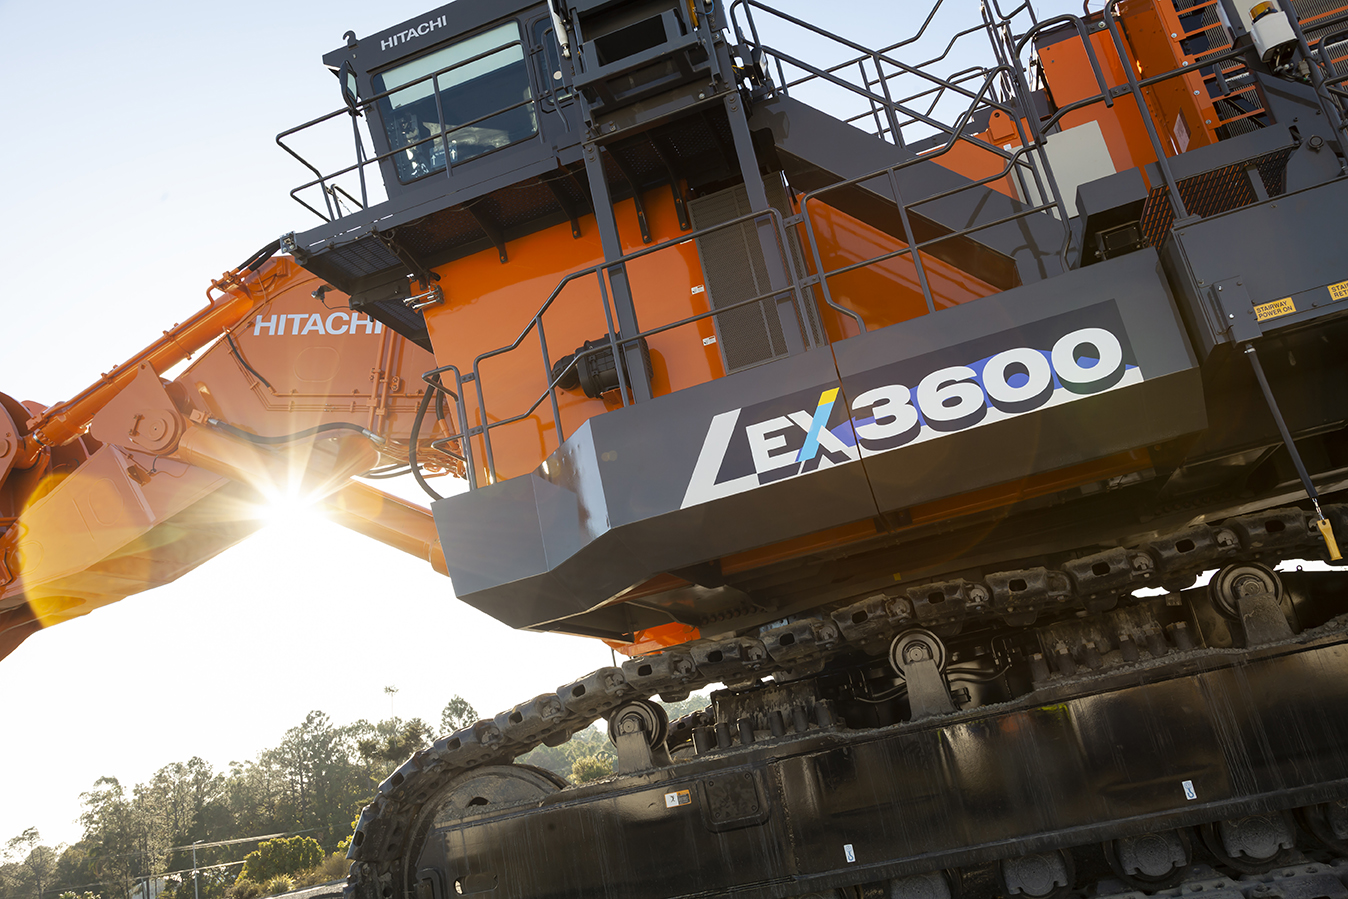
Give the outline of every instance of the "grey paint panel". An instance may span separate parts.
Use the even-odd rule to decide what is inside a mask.
[[[853,403],[877,382],[877,372],[897,360],[934,359],[914,368],[921,373],[943,366],[975,364],[986,355],[1029,345],[1044,351],[1056,335],[1076,327],[1109,324],[1124,338],[1124,352],[1136,365],[1140,382],[1050,405],[1046,402],[1036,411],[960,430],[863,459],[882,513],[1165,441],[1202,429],[1206,426],[1201,381],[1154,251],[1147,250],[994,296],[835,344],[834,349],[847,397]],[[918,384],[905,383],[915,393]]]
[[[590,419],[537,472],[434,504],[445,555],[460,598],[515,627],[549,627],[560,619],[589,613],[588,627],[631,629],[670,620],[635,606],[594,610],[654,575],[869,518],[920,501],[948,497],[1192,433],[1206,425],[1198,372],[1153,252],[1148,250],[837,343],[832,349],[803,353]],[[1042,359],[1058,335],[1101,324],[1122,340],[1117,360],[1097,348],[1100,360],[1072,357],[1084,372],[1090,363],[1114,366],[1107,390],[1089,383],[1080,399],[1065,374],[1023,405],[983,401],[994,423],[951,428],[928,440],[859,459],[869,431],[847,402],[897,369],[998,352],[1028,340]]]
[[[1189,224],[1178,230],[1165,250],[1177,271],[1175,281],[1184,287],[1183,301],[1206,355],[1214,345],[1231,339],[1224,329],[1232,321],[1222,313],[1239,316],[1242,333],[1265,334],[1330,314],[1348,313],[1348,302],[1334,299],[1327,286],[1348,280],[1348,181],[1338,180]],[[1257,322],[1252,307],[1290,297],[1297,311]],[[1216,284],[1233,281],[1245,293],[1239,305],[1222,304],[1212,290]]]
[[[691,473],[702,449],[709,419],[720,413],[802,391],[817,397],[820,385],[839,386],[831,353],[818,349],[588,420],[538,471],[434,503],[437,526],[458,597],[515,627],[532,626],[588,611],[654,575],[877,514],[863,471],[854,465],[832,468],[807,479],[770,485],[718,504],[681,509]]]

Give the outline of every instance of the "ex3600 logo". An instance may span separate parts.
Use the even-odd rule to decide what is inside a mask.
[[[836,386],[816,389],[720,413],[710,423],[682,504],[684,508],[782,480],[1022,415],[1144,380],[1113,302],[1109,302],[885,366],[846,379],[847,400]]]

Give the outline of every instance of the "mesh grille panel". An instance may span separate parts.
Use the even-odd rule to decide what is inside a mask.
[[[756,221],[750,220],[718,231],[696,240],[711,307],[718,309],[744,301],[771,289]],[[718,335],[718,342],[728,371],[740,370],[786,353],[780,319],[774,302],[765,300],[714,316]],[[740,185],[691,200],[689,209],[695,230],[699,230],[732,220],[751,211],[745,188]],[[770,177],[765,180],[769,203],[787,215],[785,190],[779,178]],[[817,312],[807,291],[805,298],[806,325],[816,345],[823,340]],[[788,232],[790,245],[789,263],[797,280],[803,276],[805,269],[802,252],[793,232]],[[773,248],[779,260],[786,260],[778,237]]]
[[[1257,196],[1242,163],[1224,167],[1181,180],[1178,185],[1180,195],[1190,215],[1206,217],[1246,206],[1256,201]],[[1145,243],[1150,246],[1158,246],[1174,222],[1174,213],[1163,185],[1151,189],[1142,217],[1141,226]],[[1285,191],[1286,164],[1291,152],[1290,147],[1253,160],[1268,196],[1277,196]]]
[[[342,247],[327,254],[325,261],[350,278],[358,278],[384,271],[401,264],[382,242],[372,236]]]
[[[1292,0],[1292,6],[1302,21],[1327,14],[1341,9],[1344,5],[1343,0]]]

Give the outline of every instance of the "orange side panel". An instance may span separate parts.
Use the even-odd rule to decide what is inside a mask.
[[[582,220],[583,237],[574,239],[567,223],[510,242],[508,263],[502,264],[493,248],[439,268],[446,295],[444,305],[426,311],[426,321],[439,364],[456,364],[465,375],[473,371],[474,358],[486,348],[505,347],[523,336],[517,348],[480,361],[479,380],[465,391],[471,424],[498,422],[533,411],[520,421],[492,429],[493,457],[498,478],[514,477],[532,470],[558,446],[552,410],[546,391],[549,379],[537,330],[529,328],[531,321],[567,274],[599,264],[604,258],[593,216]],[[693,292],[704,282],[692,242],[671,246],[627,264],[628,277],[642,330],[657,327],[707,310],[704,291]],[[651,336],[649,340],[657,396],[724,375],[717,347],[702,342],[715,333],[710,318]],[[575,279],[562,288],[542,317],[549,361],[554,364],[589,340],[605,339],[608,332],[598,277],[592,274]],[[605,400],[587,398],[580,392],[557,390],[563,435],[569,436],[586,419],[611,407]],[[654,244],[681,235],[671,200],[659,202],[653,192],[646,208]],[[615,212],[627,252],[643,247],[631,200],[618,203]],[[485,448],[480,438],[473,447],[480,472],[485,466]]]
[[[1134,58],[1139,78],[1145,78],[1189,65],[1193,71],[1158,83],[1144,90],[1147,102],[1169,155],[1174,155],[1216,142],[1217,116],[1195,59],[1184,54],[1180,42],[1186,35],[1170,0],[1129,0],[1120,4],[1121,24]],[[1216,50],[1225,42],[1219,25],[1210,31]]]
[[[1121,171],[1156,161],[1143,121],[1131,96],[1116,98],[1113,108],[1106,107],[1102,101],[1064,115],[1060,127],[1067,129],[1093,120],[1098,122],[1115,169]],[[1077,39],[1065,39],[1040,49],[1039,56],[1047,83],[1055,103],[1061,107],[1098,94],[1100,90],[1084,46]],[[1107,84],[1112,87],[1127,84],[1127,76],[1117,55],[1109,31],[1091,31],[1091,42],[1101,66]]]
[[[869,330],[877,329],[926,314],[928,310],[911,256],[904,255],[828,277],[829,292],[834,302],[859,314]],[[821,202],[810,202],[809,210],[825,274],[892,252],[902,245],[893,237]],[[996,293],[994,287],[922,252],[921,257],[936,309],[946,308]],[[832,341],[840,340],[858,333],[855,323],[847,317],[825,306],[817,290],[824,324]],[[803,226],[799,231],[802,242],[806,240]]]
[[[632,643],[626,643],[610,640],[603,640],[611,647],[629,657],[633,657],[659,651],[666,648],[683,644],[700,638],[700,630],[694,626],[675,623],[671,623],[636,632]]]
[[[602,251],[593,218],[582,219],[582,238],[575,239],[567,223],[511,241],[508,262],[502,265],[494,248],[440,267],[445,304],[424,311],[439,365],[454,364],[467,376],[484,347],[517,347],[479,360],[478,379],[464,385],[470,424],[492,423],[492,460],[498,478],[511,478],[534,470],[558,445],[542,347],[532,320],[557,291],[541,318],[549,363],[554,365],[588,341],[605,339],[608,332],[599,280],[593,273],[579,276],[558,287],[570,274],[602,263]],[[628,263],[626,268],[640,327],[646,331],[708,311],[704,279],[694,241],[677,242]],[[829,278],[833,301],[860,314],[871,330],[927,313],[913,261],[904,255]],[[650,336],[654,392],[658,396],[725,376],[711,317]],[[899,245],[894,238],[819,202],[810,209],[826,273],[891,252]],[[994,293],[990,286],[924,254],[922,258],[938,309]],[[587,419],[621,404],[617,392],[592,400],[578,391],[556,390],[563,440]],[[682,237],[670,195],[655,190],[644,197],[653,244]],[[634,206],[629,199],[614,208],[626,251],[642,249]],[[835,341],[857,333],[856,323],[824,304],[816,290],[816,302],[829,337]],[[480,437],[473,441],[473,457],[481,475],[486,473],[486,446]],[[807,267],[813,272],[812,254],[806,251]]]

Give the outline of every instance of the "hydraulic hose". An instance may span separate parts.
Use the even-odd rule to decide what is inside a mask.
[[[419,436],[420,426],[429,406],[432,392],[439,393],[438,385],[432,385],[428,383],[413,420],[408,447],[408,456],[412,474],[418,484],[433,500],[439,501],[445,499],[428,484],[421,471],[417,458],[417,448]]]
[[[214,418],[208,418],[207,423],[218,429],[256,444],[272,446],[292,442],[319,434],[336,430],[349,430],[358,432],[378,445],[382,445],[386,442],[384,438],[356,424],[343,422],[327,423],[287,435],[272,437],[256,435]]]
[[[256,252],[237,267],[239,269],[245,269],[249,271],[256,271],[260,265],[280,250],[280,241],[278,239],[265,246]]]

